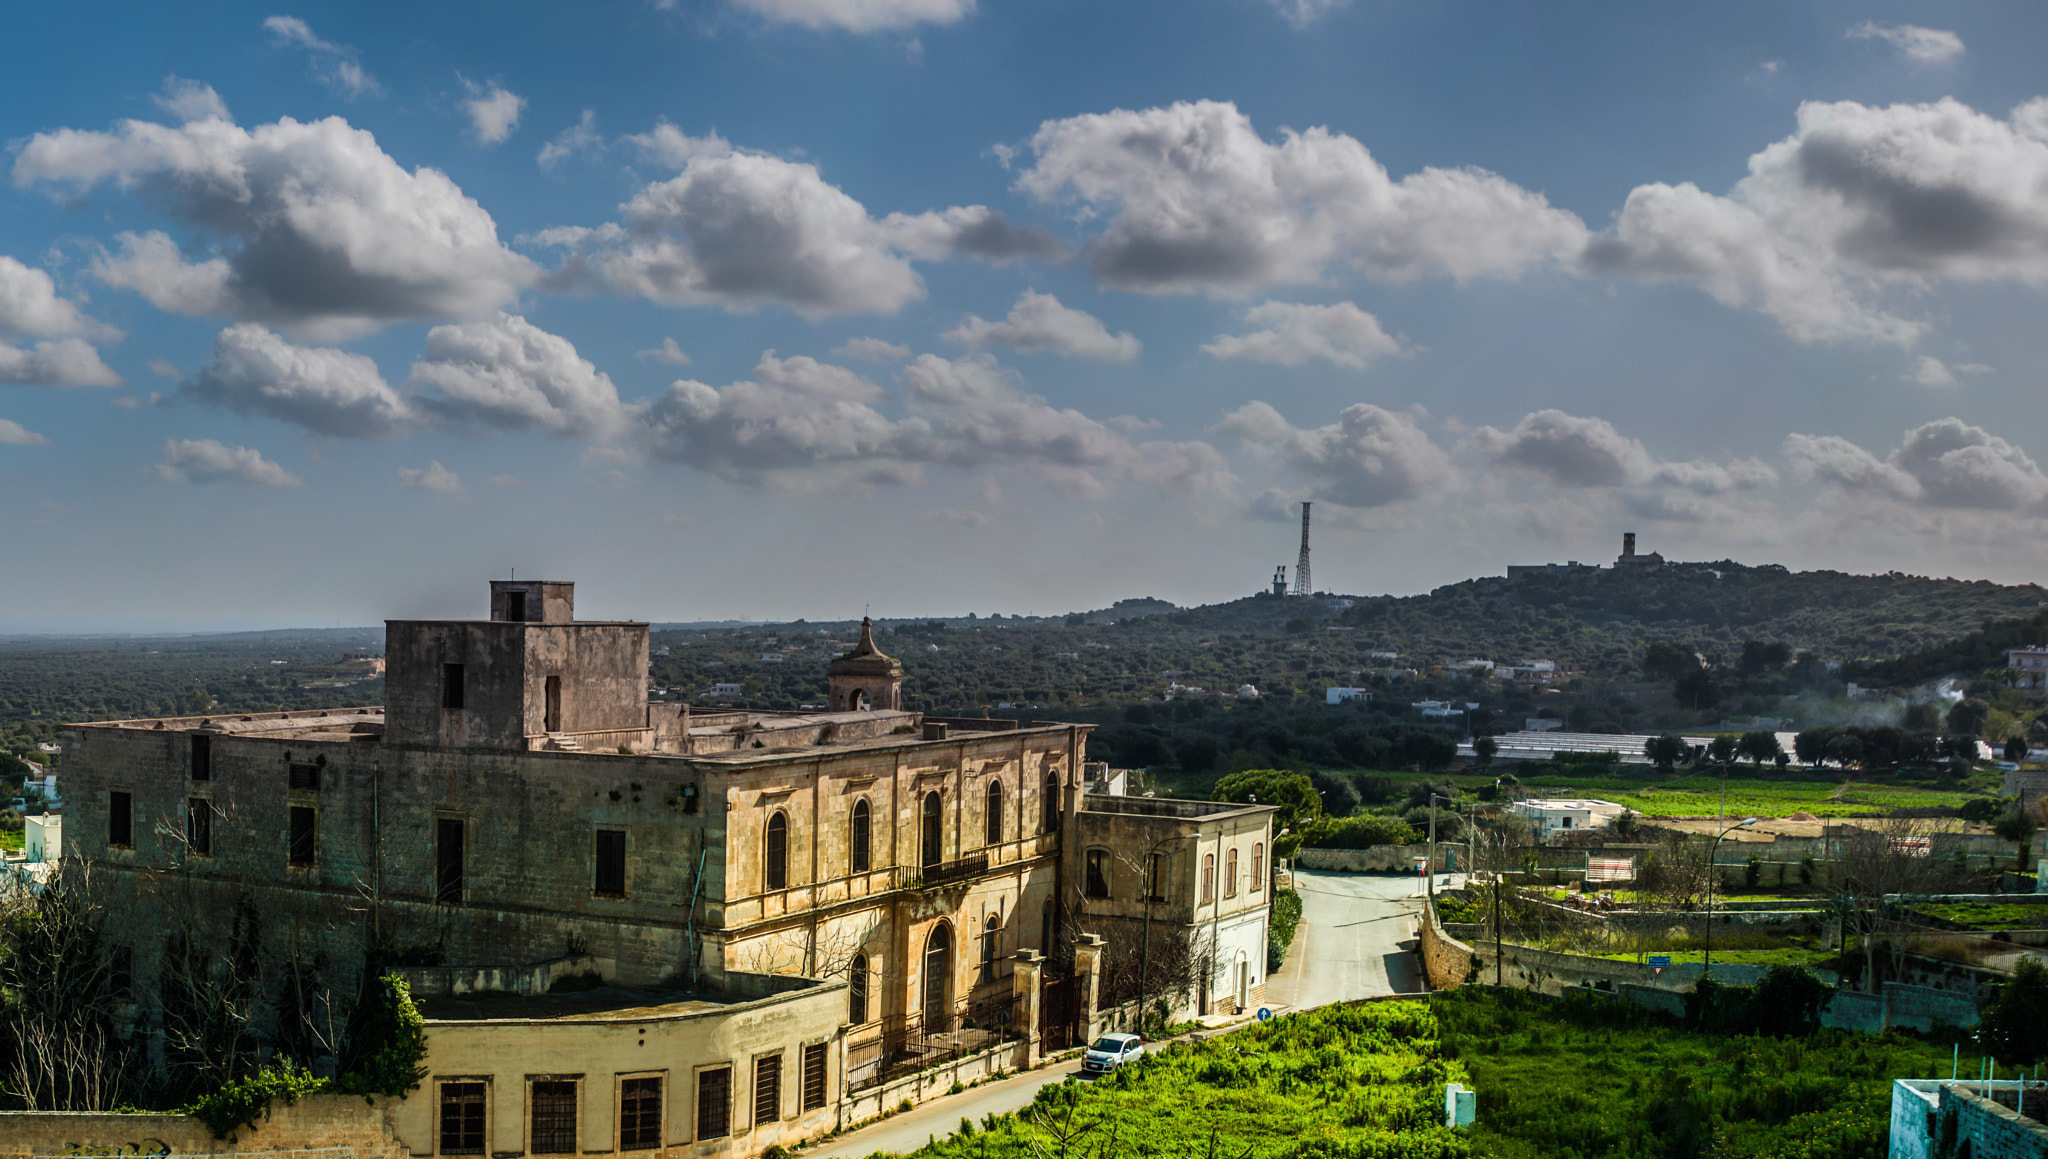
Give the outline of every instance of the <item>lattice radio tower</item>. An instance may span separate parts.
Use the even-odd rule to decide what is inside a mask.
[[[1310,503],[1305,501],[1302,504],[1302,534],[1299,558],[1296,570],[1293,596],[1310,596],[1313,591],[1310,576],[1310,548],[1309,539],[1310,517]]]

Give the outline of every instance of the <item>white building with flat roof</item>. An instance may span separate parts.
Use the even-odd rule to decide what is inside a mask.
[[[1371,700],[1373,693],[1371,689],[1358,687],[1327,687],[1326,692],[1326,704],[1333,705],[1347,702]]]
[[[1514,811],[1530,818],[1534,824],[1539,839],[1546,840],[1556,833],[1604,827],[1629,810],[1619,804],[1597,799],[1565,798],[1529,798],[1512,806]]]

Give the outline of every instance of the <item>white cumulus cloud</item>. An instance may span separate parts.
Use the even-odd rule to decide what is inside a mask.
[[[271,33],[277,45],[303,47],[311,60],[315,77],[339,95],[351,100],[359,96],[381,94],[382,88],[378,81],[361,67],[356,50],[352,47],[327,41],[318,37],[304,20],[293,16],[273,15],[263,21],[263,28]]]
[[[456,426],[480,426],[604,439],[622,433],[630,416],[610,378],[578,354],[572,342],[532,325],[522,316],[501,313],[492,320],[434,327],[428,334],[425,355],[413,363],[407,385],[422,407]]]
[[[463,77],[462,82],[469,97],[462,103],[471,120],[471,131],[481,144],[494,145],[505,141],[517,127],[527,101],[494,81],[481,86]]]
[[[891,343],[881,339],[870,337],[853,338],[830,352],[836,357],[876,363],[894,363],[908,360],[913,352],[909,346]]]
[[[2048,477],[2018,446],[1952,416],[1908,430],[1900,446],[1882,458],[1839,436],[1788,435],[1782,447],[1798,478],[1831,483],[1848,492],[1881,496],[1924,507],[1978,510],[2048,516]]]
[[[956,23],[975,11],[975,0],[734,0],[736,5],[771,21],[794,24],[816,30],[835,29],[859,33],[905,29],[921,23],[944,25]]]
[[[212,361],[198,372],[182,391],[190,397],[245,414],[258,414],[288,422],[319,435],[348,438],[387,439],[410,434],[422,424],[423,417],[414,403],[385,381],[372,358],[334,348],[298,346],[259,325],[245,323],[226,328],[216,337]]]
[[[1889,45],[1905,59],[1915,64],[1940,65],[1951,63],[1965,54],[1965,44],[1955,32],[1907,24],[1887,25],[1867,21],[1850,29],[1845,34],[1849,39],[1878,41]]]
[[[1253,401],[1227,416],[1211,433],[1236,438],[1258,454],[1277,461],[1312,484],[1317,498],[1347,507],[1373,508],[1416,498],[1433,489],[1447,488],[1457,476],[1451,457],[1422,430],[1415,416],[1360,402],[1343,409],[1336,424],[1309,429],[1295,427],[1277,409],[1262,401]]]
[[[88,340],[118,340],[122,332],[87,316],[76,302],[58,295],[53,279],[45,271],[28,266],[7,255],[0,255],[0,383],[59,386],[119,386],[123,379],[102,361],[98,352]],[[39,339],[31,345],[20,339]]]
[[[163,458],[155,468],[156,477],[166,482],[218,483],[289,488],[301,487],[304,481],[249,447],[229,447],[214,439],[183,440],[166,439]]]
[[[1244,312],[1246,324],[1262,328],[1242,335],[1220,335],[1200,349],[1214,358],[1263,362],[1292,367],[1317,359],[1361,370],[1383,356],[1408,353],[1400,342],[1385,332],[1377,318],[1348,300],[1327,306],[1269,301]]]
[[[593,110],[585,109],[577,122],[564,129],[544,145],[537,155],[537,163],[544,172],[553,172],[563,163],[579,155],[595,153],[603,150],[604,142],[596,127],[596,117]]]
[[[540,243],[570,246],[574,253],[554,280],[559,289],[597,287],[670,305],[715,305],[737,312],[780,303],[809,318],[864,312],[892,313],[925,295],[925,285],[910,261],[962,257],[996,262],[1063,253],[1056,239],[1036,227],[1018,226],[988,207],[972,206],[875,219],[861,203],[825,180],[813,164],[736,149],[718,137],[692,138],[666,124],[632,140],[650,159],[682,165],[678,176],[648,185],[622,207],[623,223],[552,229],[534,236]]]
[[[29,446],[49,445],[49,440],[41,434],[27,430],[14,421],[0,418],[0,445]]]
[[[397,474],[402,484],[408,488],[428,491],[451,497],[465,498],[469,495],[456,473],[447,469],[437,460],[432,460],[427,468],[397,468]]]
[[[1036,160],[1018,177],[1018,188],[1042,202],[1069,205],[1084,219],[1107,219],[1085,248],[1089,264],[1101,285],[1150,293],[1199,292],[1235,296],[1272,285],[1320,282],[1334,267],[1349,267],[1377,280],[1398,281],[1436,274],[1460,279],[1515,276],[1540,263],[1574,259],[1585,244],[1586,229],[1575,215],[1550,206],[1542,196],[1484,170],[1427,168],[1396,181],[1357,139],[1322,128],[1284,132],[1277,142],[1263,138],[1233,103],[1203,101],[1135,111],[1121,110],[1044,122],[1028,142]]]
[[[1906,381],[1932,389],[1956,389],[1962,384],[1958,375],[1975,375],[1991,373],[1992,367],[1977,363],[1963,363],[1951,366],[1932,356],[1924,355],[1917,358],[1909,367],[1904,376]]]
[[[2003,121],[1948,98],[1928,104],[1871,107],[1849,101],[1801,105],[1795,134],[1750,157],[1749,174],[1724,197],[1685,183],[1643,185],[1632,191],[1614,224],[1588,247],[1587,262],[1593,270],[1653,281],[1685,281],[1699,286],[1727,305],[1759,308],[1802,341],[1856,339],[1911,345],[1925,325],[1900,315],[1886,297],[1887,289],[1909,294],[1937,279],[2048,284],[2048,200],[2038,194],[2048,181],[2048,100],[2024,105]]]
[[[162,309],[264,322],[305,337],[333,339],[365,333],[389,322],[484,316],[512,300],[538,273],[532,263],[500,245],[492,217],[441,172],[424,167],[408,172],[382,151],[372,135],[336,117],[305,124],[287,118],[249,131],[215,118],[174,127],[124,120],[111,133],[66,129],[34,135],[17,153],[11,174],[16,187],[46,184],[80,192],[106,182],[144,191],[187,226],[216,240],[216,255],[190,262],[166,233],[121,234],[118,247],[95,260],[95,274],[108,283],[138,291]]]
[[[1529,414],[1506,432],[1486,425],[1470,433],[1466,445],[1495,465],[1530,471],[1564,487],[1673,488],[1704,496],[1769,488],[1778,482],[1776,471],[1751,457],[1724,463],[1657,460],[1640,441],[1624,435],[1606,420],[1547,409]]]
[[[1112,335],[1100,321],[1088,313],[1061,304],[1055,296],[1026,289],[1002,322],[991,322],[970,314],[965,322],[942,336],[945,340],[970,349],[1004,346],[1023,352],[1048,352],[1109,362],[1129,362],[1137,358],[1143,344],[1128,331]]]
[[[673,365],[688,365],[692,361],[689,355],[681,349],[673,337],[664,337],[659,347],[635,351],[635,358],[643,362],[651,361]]]
[[[152,95],[151,100],[160,109],[182,122],[188,122],[212,118],[224,121],[233,121],[224,101],[212,87],[201,82],[170,75],[165,78],[161,93]]]

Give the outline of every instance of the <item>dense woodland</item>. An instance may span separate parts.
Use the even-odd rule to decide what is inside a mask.
[[[1550,577],[1473,579],[1413,597],[1254,597],[1187,610],[1147,597],[1067,616],[882,620],[879,644],[904,662],[906,708],[937,713],[1079,720],[1101,724],[1093,755],[1120,763],[1216,774],[1239,758],[1350,768],[1442,766],[1449,731],[1423,727],[1410,704],[1428,698],[1481,705],[1454,731],[1508,732],[1535,716],[1560,718],[1573,731],[1712,729],[1725,720],[1772,715],[1805,725],[1836,723],[1845,679],[1901,686],[1961,674],[1984,706],[1979,731],[1997,738],[2018,725],[2025,708],[1984,680],[2008,646],[2048,634],[2044,589],[1912,576],[1802,572],[1725,562]],[[0,639],[0,751],[32,757],[62,722],[213,711],[264,711],[381,703],[383,683],[353,659],[382,652],[376,628],[175,637]],[[651,682],[666,699],[706,703],[716,682],[741,686],[735,704],[778,711],[823,705],[827,662],[854,643],[856,623],[654,625]],[[1568,674],[1554,687],[1501,684],[1440,669],[1472,657],[1507,664],[1549,658]],[[1330,685],[1368,686],[1377,696],[1367,704],[1324,705]],[[1260,690],[1256,701],[1235,697],[1244,683]]]

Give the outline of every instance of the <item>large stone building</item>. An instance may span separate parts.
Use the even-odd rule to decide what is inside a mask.
[[[698,709],[647,700],[648,625],[575,621],[570,583],[492,582],[488,621],[388,621],[386,704],[381,708],[108,722],[75,726],[66,852],[94,865],[140,994],[160,994],[165,955],[257,941],[265,979],[290,976],[300,998],[273,1002],[277,1041],[318,1055],[304,994],[353,995],[366,961],[407,963],[429,1021],[430,1094],[393,1105],[392,1127],[415,1155],[676,1149],[675,1154],[751,1153],[831,1129],[847,1099],[935,1056],[1016,1041],[1029,1055],[1101,1023],[1100,960],[1138,923],[1146,944],[1194,947],[1200,967],[1171,1005],[1224,1010],[1257,1001],[1263,990],[1272,808],[1091,794],[1083,777],[1089,725],[932,717],[901,710],[902,665],[879,651],[865,621],[858,647],[831,663],[829,711],[804,714]],[[165,1011],[144,1000],[137,1027],[166,1052]],[[497,1003],[455,1000],[462,990],[516,994]],[[564,976],[603,987],[561,994]]]

